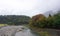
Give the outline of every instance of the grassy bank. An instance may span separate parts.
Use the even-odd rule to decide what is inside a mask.
[[[42,28],[32,28],[31,30],[35,31],[37,33],[41,36],[57,36],[57,34],[56,29],[52,29]]]
[[[7,26],[7,24],[0,24],[0,28],[2,26]]]

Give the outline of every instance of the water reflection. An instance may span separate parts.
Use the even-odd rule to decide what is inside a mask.
[[[23,29],[22,31],[16,32],[15,36],[38,36],[38,35],[34,33],[29,29]]]

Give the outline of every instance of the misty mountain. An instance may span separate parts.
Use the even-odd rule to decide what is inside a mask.
[[[47,17],[48,17],[50,13],[53,17],[54,14],[60,13],[60,11],[48,11],[44,13],[43,14]]]

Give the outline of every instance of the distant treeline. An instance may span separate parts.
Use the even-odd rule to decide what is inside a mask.
[[[33,16],[31,20],[30,21],[29,27],[30,26],[32,28],[36,27],[39,28],[49,28],[60,29],[60,11],[57,11],[59,12],[53,15],[53,17],[50,13],[48,17],[47,17],[42,14],[40,14]]]
[[[29,16],[19,15],[3,15],[5,16],[1,15],[0,16],[0,24],[4,24],[15,25],[20,25],[25,24],[29,24],[30,17]]]

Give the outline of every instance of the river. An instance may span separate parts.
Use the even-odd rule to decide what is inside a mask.
[[[33,32],[28,28],[24,26],[4,26],[6,27],[2,27],[0,30],[0,36],[40,36],[34,32]]]
[[[1,27],[0,30],[0,36],[39,36],[37,33],[29,29],[28,27],[24,26],[3,26],[5,27]],[[44,31],[50,32],[48,33],[51,34],[53,36],[60,36],[60,30],[50,29],[45,29],[47,30],[41,30]],[[40,35],[41,35],[41,34],[40,33]]]

